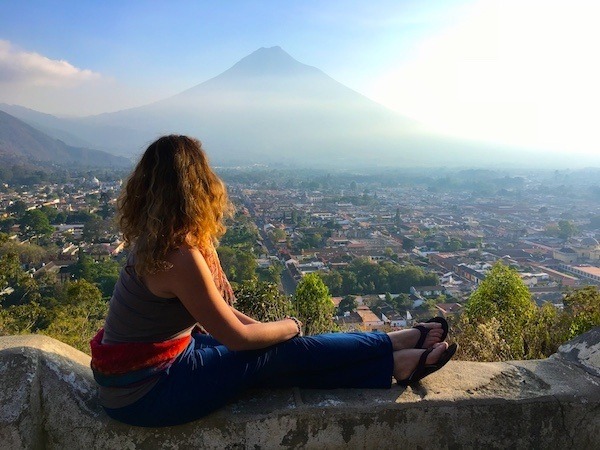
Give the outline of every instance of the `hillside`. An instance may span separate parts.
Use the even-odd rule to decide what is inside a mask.
[[[15,162],[20,162],[47,167],[49,163],[57,165],[66,165],[82,167],[125,167],[131,164],[128,159],[110,154],[106,152],[67,145],[60,140],[52,138],[24,122],[0,110],[0,160]]]

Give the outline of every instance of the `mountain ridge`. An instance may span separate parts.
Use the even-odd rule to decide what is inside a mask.
[[[257,49],[220,74],[170,97],[142,106],[87,117],[64,119],[18,110],[16,116],[30,123],[37,121],[58,137],[58,131],[72,145],[71,136],[90,143],[92,147],[130,157],[140,154],[148,144],[162,134],[188,134],[198,138],[204,143],[212,161],[221,165],[254,163],[304,165],[323,165],[331,167],[360,167],[366,165],[399,166],[470,166],[500,164],[514,165],[514,161],[524,161],[525,150],[426,133],[417,122],[401,116],[337,81],[319,69],[297,61],[279,46]],[[529,164],[538,164],[539,154],[527,155]]]
[[[25,162],[33,164],[50,163],[61,165],[66,165],[104,167],[110,166],[123,167],[130,165],[130,160],[101,151],[69,145],[58,139],[53,138],[23,121],[3,111],[0,111],[0,159],[16,162]]]
[[[244,74],[244,76],[265,74],[276,75],[283,75],[296,74],[299,72],[311,73],[318,72],[323,73],[320,69],[300,62],[287,53],[280,46],[262,47],[243,58],[216,77],[232,74]]]
[[[370,159],[376,151],[383,157],[385,152],[403,145],[397,142],[417,128],[413,121],[400,117],[386,108],[338,82],[320,70],[297,61],[279,47],[258,49],[220,74],[168,98],[143,106],[81,119],[82,123],[100,126],[115,126],[125,123],[133,132],[110,142],[111,146],[123,152],[128,148],[141,148],[140,142],[148,143],[158,135],[170,133],[190,134],[200,138],[218,163],[237,162],[252,162],[271,163],[285,161],[305,162],[350,161],[353,154],[358,160]],[[417,160],[416,155],[404,155],[405,159]],[[365,148],[370,148],[370,156],[362,153]]]

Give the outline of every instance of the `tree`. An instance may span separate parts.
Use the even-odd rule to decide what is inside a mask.
[[[438,312],[436,305],[438,303],[438,299],[431,298],[427,298],[424,302],[420,307],[420,309],[427,310],[429,314],[434,315]]]
[[[69,284],[66,288],[55,318],[49,326],[41,332],[50,336],[89,354],[89,342],[93,336],[102,325],[108,309],[108,303],[102,299],[102,294],[97,287],[85,280],[78,280]]]
[[[40,297],[37,284],[30,274],[23,270],[17,254],[13,253],[9,253],[4,255],[0,256],[0,302],[4,305],[21,305],[33,301],[37,301]]]
[[[411,309],[413,304],[412,300],[410,298],[409,294],[405,293],[401,293],[394,299],[394,303],[396,307],[397,310],[400,311],[404,310]]]
[[[400,213],[400,208],[396,208],[396,210],[394,218],[394,223],[398,225],[399,225],[403,222],[402,221]]]
[[[121,266],[117,261],[111,260],[99,261],[96,265],[96,273],[93,281],[94,283],[102,293],[103,298],[107,298],[111,297],[116,283],[120,274]]]
[[[78,280],[84,280],[96,286],[100,291],[104,298],[111,296],[121,268],[121,264],[115,260],[96,261],[90,256],[80,251],[78,261],[74,264],[72,272],[74,277]]]
[[[255,224],[242,214],[238,213],[235,218],[233,224],[227,228],[225,235],[220,239],[220,245],[237,248],[242,247],[252,249],[259,238],[258,230]]]
[[[343,297],[338,306],[338,311],[339,315],[343,315],[346,312],[350,312],[355,310],[358,306],[358,304],[356,300],[356,297],[351,295],[346,295],[348,296]]]
[[[452,238],[450,239],[444,243],[444,249],[451,252],[461,250],[459,249],[463,248],[463,244],[461,240],[456,238]]]
[[[52,221],[53,224],[63,224],[67,221],[68,217],[68,213],[65,211],[59,211]]]
[[[253,252],[244,247],[234,248],[221,245],[217,249],[220,261],[228,279],[233,282],[240,282],[251,279],[255,276],[255,272],[257,265]]]
[[[558,226],[554,224],[550,224],[545,227],[545,231],[546,235],[553,237],[558,237],[558,236],[560,232]]]
[[[53,314],[38,303],[34,301],[26,304],[16,305],[12,305],[7,308],[0,308],[0,335],[10,335],[37,332],[40,328],[44,328],[49,322],[49,318]]]
[[[323,242],[324,238],[322,232],[331,235],[331,231],[324,228],[319,228],[317,229],[313,229],[309,231],[305,232],[301,239],[294,243],[294,248],[298,250],[307,249],[317,248],[321,246]]]
[[[47,216],[42,212],[36,209],[24,212],[20,220],[20,228],[21,232],[25,237],[30,238],[34,236],[49,236],[54,230]]]
[[[600,325],[600,293],[595,286],[587,286],[587,287],[570,292],[563,301],[565,310],[572,318],[569,330],[569,339],[587,331],[593,327]]]
[[[271,265],[266,268],[259,268],[255,270],[260,281],[261,281],[278,285],[281,281],[281,274],[283,270],[283,265],[278,261],[272,261]]]
[[[346,268],[319,274],[334,295],[365,294],[374,294],[382,292],[409,292],[411,286],[437,285],[439,281],[435,273],[425,271],[421,268],[410,264],[401,266],[390,261],[384,261],[378,264],[366,258],[356,258]]]
[[[61,301],[63,305],[71,309],[75,309],[79,308],[85,311],[85,316],[90,316],[95,313],[94,308],[103,303],[102,299],[102,295],[99,289],[90,282],[86,280],[76,280],[68,284],[66,290],[66,294]]]
[[[455,339],[459,346],[459,359],[485,362],[510,360],[512,356],[511,348],[502,337],[500,330],[501,324],[496,317],[484,322],[480,322],[469,318],[464,313],[460,318],[459,322],[454,326],[455,332]]]
[[[334,329],[333,316],[334,306],[327,288],[321,279],[317,274],[313,273],[305,276],[299,283],[296,288],[293,299],[293,303],[297,311],[298,317],[303,323],[305,328],[305,334],[310,335],[331,331]]]
[[[590,216],[590,223],[589,225],[591,229],[596,229],[600,228],[600,215],[594,215]],[[600,193],[600,188],[598,188],[599,190],[599,195]]]
[[[7,207],[7,211],[17,216],[20,216],[25,213],[27,208],[26,204],[22,201],[21,200],[17,200],[11,205]]]
[[[507,336],[507,329],[505,315],[500,315],[483,320],[479,317],[474,317],[464,313],[456,327],[455,339],[461,344],[460,358],[481,361],[499,361],[518,358],[535,359],[547,357],[556,352],[560,345],[570,339],[600,324],[600,293],[596,287],[589,286],[570,292],[563,301],[564,311],[559,310],[552,304],[546,303],[539,307],[535,307],[530,317],[523,325],[520,334],[522,341],[522,354],[516,353],[514,343],[517,339]]]
[[[82,237],[84,242],[93,243],[98,241],[106,230],[106,225],[104,221],[98,216],[94,215],[90,220],[85,223],[83,228]]]
[[[286,235],[285,231],[279,228],[275,228],[271,230],[272,240],[275,242],[282,241],[280,240],[285,240],[287,235]]]
[[[14,218],[10,217],[3,219],[0,220],[0,230],[5,233],[9,233],[12,231],[12,227],[15,225],[16,221]]]
[[[538,359],[547,357],[556,352],[559,346],[570,338],[570,327],[572,320],[567,313],[558,310],[553,304],[545,302],[541,307],[537,308],[533,317],[524,329],[525,355],[525,359]]]
[[[97,194],[91,194],[89,193],[85,195],[85,204],[90,208],[95,208],[99,206],[100,202],[99,203],[99,198]]]
[[[47,206],[43,206],[38,210],[43,213],[47,216],[50,223],[55,223],[55,221],[59,213],[59,212],[56,208],[52,208]]]
[[[338,295],[341,291],[343,279],[340,271],[335,271],[322,272],[318,272],[319,275],[328,288],[330,292],[334,295]]]
[[[570,221],[566,220],[560,220],[558,223],[558,236],[562,239],[567,240],[575,234],[577,230],[576,226]]]
[[[276,284],[258,281],[254,277],[253,279],[244,281],[236,286],[234,290],[236,298],[235,306],[238,310],[259,321],[268,321],[279,320],[288,315],[292,315],[292,307],[291,303],[287,297],[279,292]]]
[[[112,216],[114,212],[114,208],[110,205],[110,201],[112,197],[111,191],[103,191],[100,196],[100,202],[101,204],[99,212],[100,217],[105,220]]]
[[[69,213],[67,217],[65,222],[69,224],[77,224],[81,223],[84,224],[90,220],[94,217],[96,217],[96,215],[87,211],[83,210],[73,212]]]
[[[73,267],[72,273],[75,278],[79,280],[83,279],[89,282],[93,282],[96,274],[95,267],[95,261],[90,255],[83,253],[80,247],[78,254],[78,260]]]
[[[409,252],[412,251],[415,247],[415,241],[407,237],[403,237],[402,244],[402,246],[405,252]]]
[[[22,264],[38,264],[47,259],[48,257],[48,251],[43,247],[33,244],[20,243],[13,241],[9,241],[0,245],[0,255],[4,255],[9,254],[18,255]]]
[[[515,270],[498,262],[492,268],[478,288],[470,297],[466,307],[465,316],[467,320],[463,325],[469,324],[476,326],[487,323],[494,319],[499,323],[496,329],[499,339],[507,344],[509,349],[509,357],[515,359],[522,359],[525,355],[524,331],[527,325],[533,318],[537,307],[532,301],[529,291]]]

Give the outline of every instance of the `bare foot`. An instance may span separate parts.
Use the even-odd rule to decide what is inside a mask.
[[[405,349],[413,349],[417,343],[421,334],[420,330],[413,328],[402,330],[388,333],[392,343],[393,350],[397,351]],[[416,324],[430,329],[422,346],[422,348],[428,348],[437,343],[441,342],[441,338],[443,333],[442,325],[437,322],[431,322],[429,323],[422,323]]]
[[[421,356],[425,351],[424,349],[405,349],[397,351],[393,352],[394,366],[394,370],[393,375],[396,380],[405,380],[411,375],[416,368]],[[433,345],[433,349],[426,358],[426,364],[429,365],[436,363],[448,347],[448,342],[441,342]]]

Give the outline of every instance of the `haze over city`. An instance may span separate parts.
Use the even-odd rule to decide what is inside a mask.
[[[0,104],[17,105],[58,116],[77,117],[129,109],[172,98],[219,75],[260,48],[279,48],[297,62],[315,67],[334,80],[399,115],[399,120],[383,131],[379,124],[360,131],[372,136],[377,147],[388,137],[395,143],[381,155],[402,155],[406,164],[422,165],[431,163],[467,165],[547,165],[580,167],[599,164],[598,138],[594,130],[593,113],[600,96],[597,83],[600,67],[593,55],[599,33],[592,20],[599,7],[592,2],[454,0],[441,2],[396,1],[358,2],[264,2],[210,4],[194,2],[151,3],[141,2],[106,2],[90,4],[74,2],[3,3],[0,8]],[[245,135],[235,128],[239,141],[223,140],[220,125],[172,128],[185,121],[179,116],[166,123],[155,123],[155,133],[174,131],[193,133],[216,148],[235,149],[231,161],[237,161]],[[126,150],[81,135],[85,146],[131,156],[150,136],[144,135],[131,142],[118,136]],[[258,158],[272,147],[284,148],[290,144],[276,138],[265,143],[266,131],[255,127],[254,135],[261,135],[247,155]],[[319,135],[320,129],[296,111],[289,129],[277,124],[278,130],[292,140],[295,125]],[[337,136],[332,133],[313,145],[316,153],[331,149],[334,161],[343,159],[335,149]],[[336,96],[329,105],[311,103],[307,108],[318,117],[336,109]],[[209,117],[220,99],[212,103],[203,96],[193,106]],[[278,91],[263,99],[270,108],[290,101]],[[326,132],[354,125],[352,120],[343,117]],[[409,157],[412,146],[428,155],[427,162]],[[129,126],[126,113],[106,121]],[[370,120],[374,110],[361,105],[357,113]],[[281,113],[272,111],[262,117],[267,122]],[[530,151],[528,159],[520,159],[524,150]],[[337,147],[348,147],[340,140]],[[255,104],[258,97],[248,97]]]

